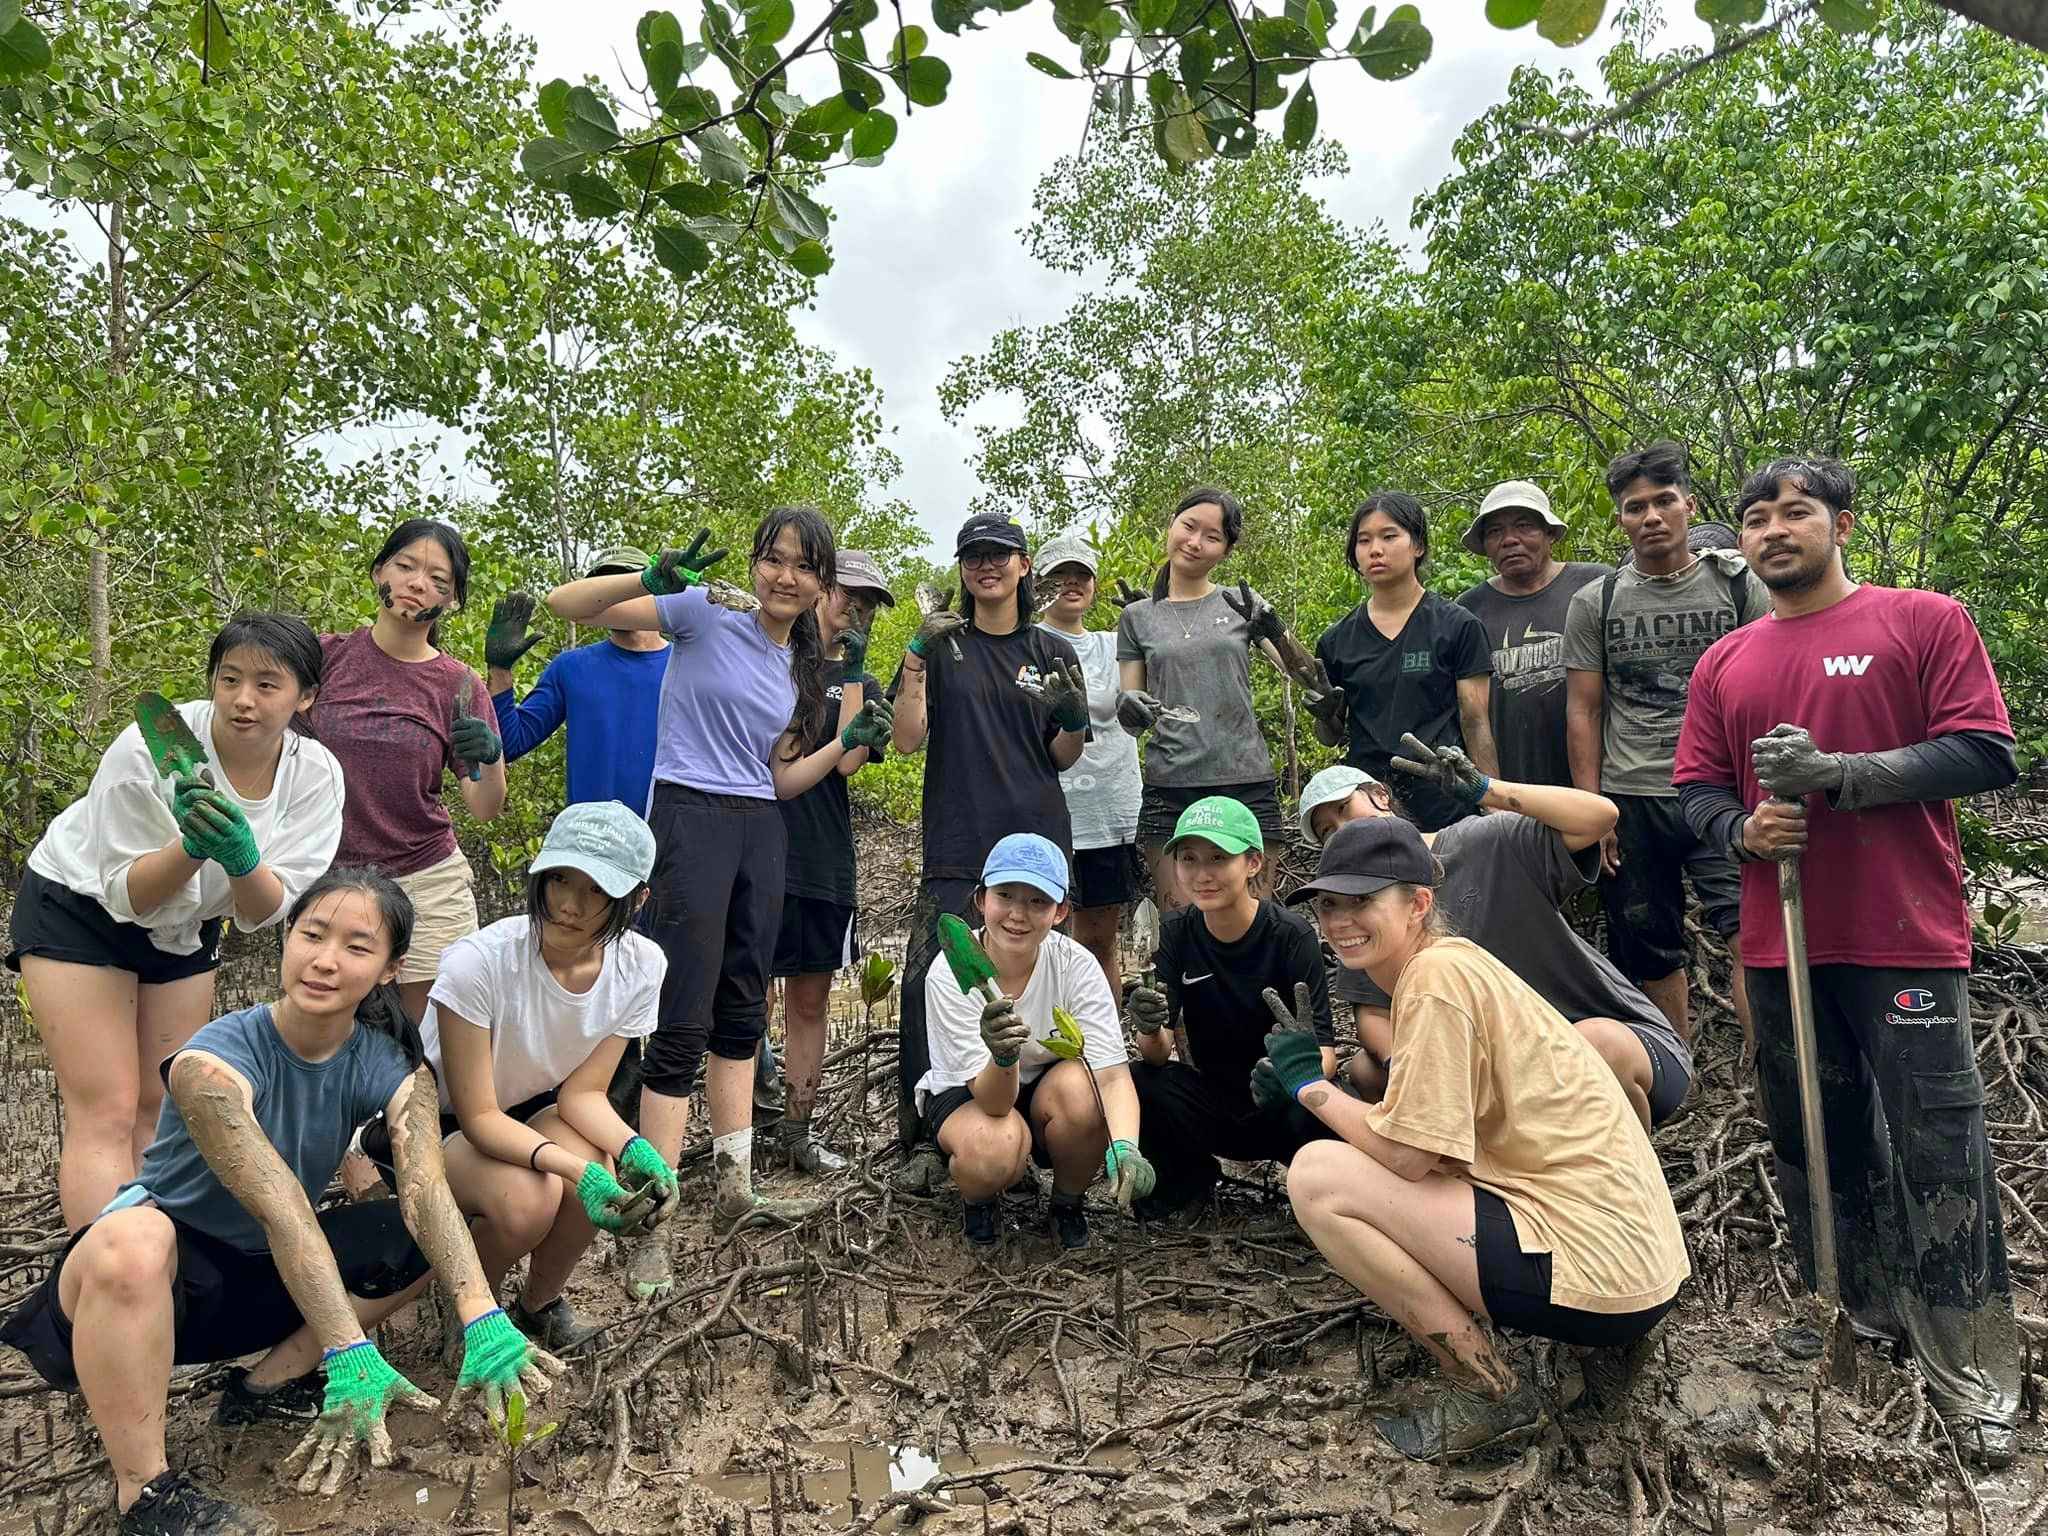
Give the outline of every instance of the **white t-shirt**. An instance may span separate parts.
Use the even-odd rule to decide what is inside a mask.
[[[185,956],[197,952],[202,922],[235,913],[233,895],[225,869],[210,859],[159,906],[138,914],[129,900],[128,873],[134,861],[178,839],[171,780],[158,774],[136,724],[118,734],[102,758],[86,794],[57,815],[29,857],[29,867],[44,878],[98,901],[113,919],[144,926],[157,950]],[[250,932],[279,922],[302,891],[329,867],[340,839],[344,773],[330,750],[295,730],[285,735],[270,795],[259,802],[236,793],[214,750],[212,701],[194,699],[176,707],[205,749],[216,787],[237,804],[250,825],[261,859],[284,887],[277,909],[255,923],[235,914],[235,926]]]
[[[1099,963],[1082,945],[1058,932],[1050,932],[1043,943],[1032,975],[1016,1005],[1031,1034],[1019,1059],[1019,1085],[1033,1081],[1058,1059],[1038,1043],[1053,1032],[1052,1010],[1057,1005],[1072,1014],[1086,1037],[1085,1058],[1097,1070],[1128,1064],[1128,1055],[1117,1010]],[[929,1094],[969,1084],[992,1060],[979,1032],[983,997],[962,992],[942,960],[927,974],[926,1013],[931,1066],[915,1087],[920,1113]]]
[[[1068,806],[1072,831],[1072,847],[1077,851],[1107,848],[1134,843],[1143,787],[1137,740],[1123,729],[1115,716],[1120,676],[1115,631],[1091,631],[1077,636],[1042,623],[1039,627],[1068,642],[1075,650],[1087,685],[1092,733],[1076,763],[1059,774]]]
[[[490,1029],[494,1087],[499,1107],[508,1110],[541,1093],[554,1090],[605,1041],[613,1037],[640,1038],[653,1034],[667,959],[652,940],[633,930],[605,949],[599,977],[586,993],[572,994],[558,982],[542,958],[527,915],[500,920],[451,944],[442,954],[421,1027],[423,1048],[441,1083],[441,1107],[452,1109],[446,1084],[440,1034],[440,1009],[445,1006],[473,1027]]]

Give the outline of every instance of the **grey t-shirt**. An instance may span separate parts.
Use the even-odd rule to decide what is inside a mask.
[[[1152,727],[1144,761],[1145,783],[1179,788],[1233,786],[1273,780],[1274,766],[1253,711],[1249,672],[1250,631],[1244,619],[1224,600],[1225,589],[1218,587],[1203,598],[1191,600],[1144,599],[1124,609],[1118,628],[1117,660],[1145,663],[1145,690],[1167,705],[1191,707],[1202,716],[1197,725],[1163,720]]]
[[[1137,743],[1118,723],[1115,712],[1118,689],[1117,636],[1107,631],[1090,631],[1077,636],[1041,623],[1039,627],[1072,645],[1086,678],[1092,731],[1077,762],[1059,775],[1070,813],[1073,849],[1077,852],[1134,844],[1142,791]]]
[[[1567,669],[1605,673],[1601,791],[1612,794],[1676,797],[1671,775],[1693,669],[1704,652],[1723,635],[1769,612],[1768,593],[1747,569],[1739,552],[1706,550],[1690,568],[1670,576],[1646,576],[1631,565],[1619,571],[1603,630],[1602,601],[1605,580],[1590,582],[1575,593],[1565,623],[1564,664]]]
[[[1594,884],[1599,874],[1598,844],[1572,854],[1559,833],[1530,817],[1511,813],[1493,813],[1460,821],[1438,832],[1431,848],[1446,872],[1438,897],[1454,930],[1492,953],[1572,1023],[1594,1017],[1610,1017],[1649,1033],[1691,1073],[1692,1055],[1661,1010],[1602,954],[1574,932],[1559,908],[1577,892]],[[1391,1002],[1366,971],[1340,969],[1333,991],[1337,999],[1372,1008],[1387,1009]]]
[[[1565,619],[1574,593],[1607,575],[1611,568],[1600,563],[1565,562],[1550,583],[1537,592],[1517,596],[1484,581],[1462,593],[1456,602],[1481,620],[1494,666],[1490,692],[1490,720],[1502,778],[1512,782],[1568,786],[1572,783],[1566,749],[1564,637]]]
[[[212,1054],[250,1082],[255,1119],[315,1205],[336,1171],[356,1127],[384,1108],[411,1071],[397,1042],[359,1024],[343,1048],[324,1062],[308,1062],[293,1053],[278,1034],[269,1005],[260,1005],[218,1018],[202,1027],[181,1050]],[[260,1224],[221,1183],[193,1141],[175,1099],[164,1096],[155,1138],[145,1153],[140,1174],[115,1196],[114,1206],[149,1197],[171,1217],[245,1252],[266,1252],[269,1242]],[[166,1079],[175,1054],[161,1064]]]

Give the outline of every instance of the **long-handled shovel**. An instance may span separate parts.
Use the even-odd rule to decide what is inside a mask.
[[[1852,1387],[1857,1379],[1853,1332],[1842,1305],[1825,1126],[1818,1077],[1818,1051],[1804,921],[1801,860],[1796,855],[1778,862],[1780,906],[1786,946],[1787,982],[1792,1018],[1805,1154],[1816,1293],[1821,1304],[1823,1337],[1827,1340],[1827,1373],[1838,1388]]]

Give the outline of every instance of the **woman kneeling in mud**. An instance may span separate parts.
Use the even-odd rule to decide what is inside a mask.
[[[304,1492],[333,1493],[362,1443],[376,1467],[393,1462],[386,1410],[438,1406],[383,1359],[370,1331],[418,1294],[435,1269],[463,1326],[458,1398],[476,1393],[487,1413],[500,1417],[506,1393],[543,1391],[560,1362],[530,1346],[496,1306],[443,1170],[434,1084],[391,987],[412,938],[413,906],[396,883],[369,871],[332,870],[309,885],[287,915],[280,998],[209,1022],[163,1064],[169,1092],[139,1174],[75,1237],[41,1286],[7,1318],[0,1339],[22,1351],[51,1386],[81,1389],[115,1475],[119,1529],[126,1536],[276,1536],[275,1519],[206,1491],[166,1464],[165,1403],[172,1367],[268,1352],[252,1369],[232,1371],[215,1422],[314,1421],[285,1468]],[[359,1123],[380,1108],[391,1120],[399,1199],[314,1210]]]
[[[1325,1080],[1313,1036],[1290,1026],[1267,1036],[1266,1091],[1291,1093],[1343,1140],[1308,1144],[1289,1166],[1289,1198],[1300,1223],[1330,1263],[1435,1355],[1454,1385],[1429,1408],[1379,1420],[1380,1433],[1408,1457],[1462,1455],[1540,1427],[1544,1400],[1530,1375],[1519,1377],[1484,1323],[1584,1347],[1588,1395],[1595,1406],[1618,1412],[1649,1332],[1670,1307],[1689,1270],[1678,1218],[1647,1136],[1603,1059],[1554,1008],[1482,948],[1448,934],[1434,901],[1439,870],[1413,824],[1379,817],[1344,825],[1324,845],[1316,877],[1290,899],[1312,903],[1322,934],[1347,969],[1367,971],[1392,999],[1392,1055],[1384,1101],[1366,1106]]]

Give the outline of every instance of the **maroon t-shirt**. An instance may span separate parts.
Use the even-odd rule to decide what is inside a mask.
[[[2007,709],[1984,646],[1965,608],[1944,594],[1865,585],[1827,610],[1787,620],[1772,615],[1727,635],[1706,651],[1693,673],[1674,768],[1674,782],[1730,785],[1751,809],[1766,796],[1752,769],[1751,742],[1781,722],[1804,725],[1822,751],[1877,752],[1971,729],[2012,735]],[[1949,802],[1912,802],[1841,814],[1820,794],[1807,797],[1809,838],[1803,863],[1808,961],[1884,967],[1967,968],[1971,958],[1971,930],[1958,832]],[[1775,864],[1743,862],[1740,936],[1745,964],[1779,968],[1786,964]]]
[[[324,676],[309,722],[314,735],[342,763],[345,785],[342,830],[336,865],[371,865],[393,877],[411,874],[447,859],[457,849],[452,823],[440,799],[444,772],[458,768],[450,742],[458,705],[468,685],[467,711],[497,730],[495,711],[485,683],[471,667],[445,654],[411,664],[393,659],[376,644],[368,627],[345,634],[323,634]]]

